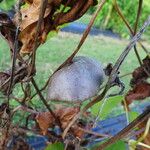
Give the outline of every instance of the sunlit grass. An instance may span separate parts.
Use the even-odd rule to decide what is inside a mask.
[[[37,71],[35,79],[38,84],[40,88],[44,85],[48,78],[52,73],[73,51],[76,47],[81,37],[81,35],[74,34],[62,32],[59,33],[59,34],[52,38],[48,39],[48,40],[45,44],[40,46],[37,51],[37,56],[36,63]],[[121,39],[118,39],[101,36],[89,36],[78,54],[79,55],[83,55],[87,56],[92,57],[98,60],[102,63],[104,67],[109,63],[111,62],[114,64],[124,49],[127,45],[129,41]],[[6,42],[2,39],[1,38],[0,51],[0,71],[3,71],[9,69],[11,65],[10,54],[9,49]],[[131,73],[135,68],[139,66],[139,64],[136,57],[133,48],[123,63],[120,69],[120,74],[122,75],[127,73]],[[131,77],[131,75],[128,76],[123,78],[122,79],[126,86],[126,92],[129,88],[129,84]],[[33,103],[37,105],[36,106],[40,108],[42,103],[40,102],[38,96],[34,98]],[[138,47],[138,50],[142,59],[146,56],[142,49]],[[16,96],[21,96],[23,92],[16,90],[15,89]],[[146,45],[149,49],[150,47],[147,43]],[[46,91],[42,93],[44,93],[44,95],[46,95]],[[16,105],[14,101],[12,103]]]

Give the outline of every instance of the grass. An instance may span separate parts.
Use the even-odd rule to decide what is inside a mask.
[[[81,35],[74,34],[61,32],[58,35],[52,38],[48,39],[46,43],[45,44],[40,46],[37,52],[37,58],[36,63],[37,69],[37,73],[35,78],[40,88],[41,87],[42,87],[47,80],[49,76],[73,51],[76,47],[81,37]],[[101,36],[89,36],[78,54],[79,55],[83,55],[87,56],[92,57],[98,60],[105,66],[109,63],[111,62],[114,64],[126,46],[127,46],[128,42],[127,40],[118,39]],[[0,53],[0,71],[10,68],[11,63],[9,49],[6,42],[2,39],[1,38]],[[128,56],[125,60],[120,69],[121,74],[124,74],[132,72],[135,68],[139,66],[137,59],[133,50],[132,50]],[[122,79],[126,86],[126,92],[129,88],[129,84],[131,76],[132,75],[122,78]],[[33,104],[36,104],[40,109],[41,105],[41,102],[40,102],[38,97],[37,97],[33,100]],[[142,49],[138,47],[138,51],[139,51],[141,57],[144,58],[145,54]],[[16,93],[18,97],[22,97],[22,92],[16,89]],[[146,44],[147,47],[150,48],[150,45]],[[16,105],[16,104],[13,100],[13,104]],[[46,93],[45,91],[44,94]]]

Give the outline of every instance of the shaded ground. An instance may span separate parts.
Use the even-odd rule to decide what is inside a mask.
[[[82,23],[76,22],[72,22],[74,23],[71,23],[67,26],[60,30],[62,30],[62,31],[74,33],[79,34],[83,34],[83,33],[87,27],[88,26]],[[110,37],[115,38],[120,38],[118,34],[111,32],[113,31],[107,30],[102,30],[92,27],[91,32],[90,30],[90,35],[101,35]]]

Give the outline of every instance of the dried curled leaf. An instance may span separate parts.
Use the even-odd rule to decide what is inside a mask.
[[[150,71],[150,58],[147,56],[144,60],[143,58],[143,62],[142,66],[141,66],[137,68],[133,71],[132,76],[133,78],[131,80],[131,85],[134,85],[138,83],[139,82],[141,82],[145,80],[149,77]]]
[[[95,5],[97,2],[97,0],[77,0],[71,1],[61,0],[57,0],[51,1],[49,0],[47,5],[46,8],[45,12],[41,29],[41,31],[39,31],[38,40],[38,46],[43,43],[45,42],[48,33],[53,30],[57,30],[57,27],[65,23],[68,23],[78,19],[79,18],[84,15],[84,14],[89,8],[91,6]],[[19,24],[20,28],[19,40],[22,44],[22,46],[20,52],[22,54],[27,53],[31,53],[33,50],[36,28],[39,17],[41,6],[41,0],[25,0],[26,6],[21,8],[22,21],[18,23],[18,17],[20,17],[16,14],[14,19],[14,23],[15,23],[17,27]],[[67,11],[65,8],[62,12],[62,6],[67,7]]]
[[[73,107],[71,108],[61,108],[54,111],[54,112],[56,116],[60,121],[63,129],[65,129],[66,128],[68,124],[79,111],[79,108],[77,107]],[[55,120],[51,114],[50,112],[42,112],[40,113],[36,116],[36,120],[39,125],[40,128],[43,135],[46,135],[48,130],[48,128],[54,127],[52,126],[55,125]]]
[[[135,100],[142,100],[150,96],[150,84],[146,82],[141,82],[143,83],[136,84],[131,91],[130,89],[129,91],[125,97],[125,100],[128,106],[130,104]]]
[[[38,122],[40,128],[43,135],[46,135],[47,133],[48,128],[52,127],[54,124],[54,119],[50,112],[41,112],[43,113],[39,113],[36,117],[36,121]]]
[[[38,24],[34,23],[32,24],[23,30],[19,35],[19,39],[22,43],[23,44],[21,48],[21,53],[29,53],[33,51],[33,49],[35,40],[34,36],[35,37],[36,32],[35,28],[36,30],[36,25]],[[38,41],[41,43],[44,43],[46,39],[46,34],[43,30],[44,28],[44,24],[42,24],[41,30],[42,28],[42,33],[39,37]]]
[[[20,26],[21,31],[22,31],[30,25],[38,21],[39,17],[40,9],[41,0],[33,0],[32,4],[31,2],[29,6],[30,7],[26,7],[21,9],[22,19]],[[51,11],[51,6],[48,6],[45,12],[44,18],[48,16],[48,15]],[[14,21],[17,22],[17,19]]]
[[[132,87],[132,89],[128,91],[128,92],[125,97],[125,100],[128,107],[134,100],[142,100],[150,96],[150,84],[146,81],[148,78],[150,74],[150,59],[148,55],[147,57],[143,59],[143,63],[142,66],[139,67],[134,70],[132,74],[132,78],[130,82],[130,83]]]
[[[5,37],[4,38],[7,42],[9,46],[11,51],[15,50],[14,49],[14,44],[15,38],[14,34],[15,36],[15,31],[16,27],[15,26],[10,18],[11,17],[7,14],[3,12],[0,12],[0,25],[1,23],[0,27],[1,26],[0,30],[1,36]]]
[[[61,123],[63,129],[65,129],[69,123],[79,111],[79,107],[74,107],[72,108],[65,108],[57,110],[55,112],[57,115]]]

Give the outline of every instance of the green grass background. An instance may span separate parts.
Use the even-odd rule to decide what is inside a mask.
[[[48,38],[47,42],[39,47],[37,51],[37,57],[36,61],[37,71],[35,78],[37,83],[38,83],[39,87],[42,87],[52,73],[60,64],[64,62],[67,57],[71,54],[76,47],[80,40],[81,36],[82,35],[72,34],[73,33],[58,32],[60,33],[51,38]],[[82,55],[91,57],[96,59],[102,63],[104,67],[105,66],[110,62],[115,63],[118,58],[129,42],[129,41],[123,39],[119,39],[107,37],[99,35],[100,36],[88,36],[78,55]],[[0,71],[3,71],[10,68],[11,64],[11,62],[9,48],[6,42],[1,38],[0,39],[1,43],[0,44]],[[134,52],[133,48],[123,63],[120,69],[120,73],[121,75],[132,72],[135,68],[139,66],[139,64],[136,57]],[[45,110],[44,107],[41,107],[42,103],[39,99],[37,95],[33,100],[33,104],[35,104],[37,108]],[[126,92],[129,88],[129,84],[131,77],[131,75],[130,75],[123,78],[122,79],[126,86]],[[15,90],[14,94],[15,93],[17,97],[21,97],[23,93],[19,89],[17,86]],[[138,51],[140,54],[141,58],[145,58],[145,54],[142,49],[138,46]],[[19,104],[15,102],[17,101],[12,100],[12,104],[15,106]],[[144,42],[147,48],[150,48],[150,45],[147,44],[147,42]],[[95,114],[96,113],[95,109],[97,109],[97,105],[94,110]],[[46,91],[42,92],[46,95]],[[110,91],[114,93],[114,90]]]

